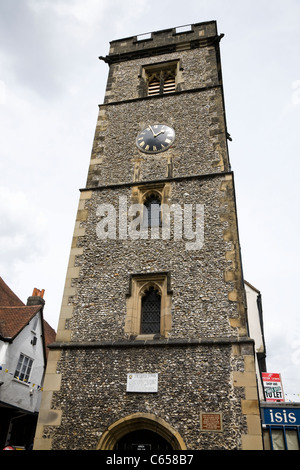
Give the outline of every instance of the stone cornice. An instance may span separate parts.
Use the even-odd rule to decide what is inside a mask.
[[[141,340],[137,339],[131,340],[102,341],[74,342],[56,342],[48,345],[48,349],[73,349],[77,350],[82,349],[123,349],[147,347],[184,347],[191,346],[220,345],[245,344],[254,344],[254,340],[246,336],[244,337],[231,337],[202,338],[180,339],[145,339]]]

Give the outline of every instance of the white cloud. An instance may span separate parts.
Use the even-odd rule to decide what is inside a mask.
[[[17,259],[21,258],[23,261],[33,256],[37,256],[41,254],[43,250],[43,244],[42,240],[45,240],[45,236],[47,227],[47,222],[45,217],[40,208],[34,201],[29,201],[24,192],[12,190],[6,187],[0,187],[0,218],[1,222],[0,231],[0,257],[2,264],[4,260],[8,263],[14,264]]]

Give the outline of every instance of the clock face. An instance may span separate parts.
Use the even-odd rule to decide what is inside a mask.
[[[175,139],[175,133],[174,129],[166,125],[160,124],[154,124],[150,125],[139,133],[136,139],[136,144],[140,151],[152,154],[161,152],[166,150],[174,143]]]

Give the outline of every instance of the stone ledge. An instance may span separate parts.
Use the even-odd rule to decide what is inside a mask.
[[[212,90],[213,89],[221,89],[223,86],[218,83],[216,84],[201,87],[172,92],[160,95],[153,95],[141,97],[131,98],[115,101],[106,102],[102,104],[98,105],[100,109],[109,106],[114,106],[141,101],[158,100],[164,99],[181,94],[185,94],[200,93]],[[106,97],[108,94],[106,92]]]
[[[132,187],[137,186],[139,187],[156,184],[162,184],[175,182],[179,182],[191,180],[199,180],[203,179],[203,180],[216,178],[220,177],[225,179],[228,175],[232,176],[233,172],[222,171],[222,172],[211,173],[207,174],[200,174],[186,175],[167,178],[150,180],[142,181],[132,181],[128,182],[116,183],[92,187],[81,188],[79,192],[92,191],[97,191],[111,189],[118,189],[124,187]]]
[[[120,348],[154,347],[184,347],[191,346],[222,345],[227,345],[249,343],[253,344],[253,340],[248,337],[241,338],[231,337],[220,337],[218,338],[210,338],[188,339],[157,339],[118,341],[102,341],[80,342],[56,342],[48,345],[49,349],[97,349]]]

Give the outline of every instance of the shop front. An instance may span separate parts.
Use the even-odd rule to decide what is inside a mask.
[[[263,430],[264,446],[265,450],[300,450],[300,403],[284,403],[261,403],[261,414]]]

